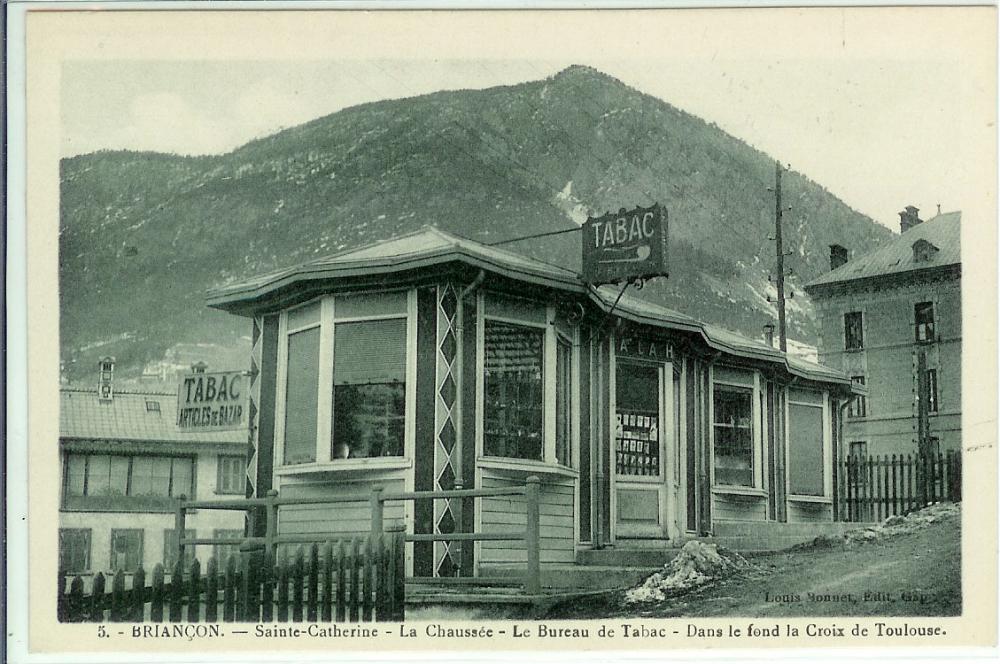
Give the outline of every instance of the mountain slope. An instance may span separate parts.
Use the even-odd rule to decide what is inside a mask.
[[[433,224],[469,238],[490,241],[575,226],[588,214],[659,201],[670,210],[672,276],[651,282],[642,295],[756,337],[774,313],[765,300],[774,250],[767,238],[773,231],[773,160],[717,128],[588,67],[573,67],[545,80],[483,90],[450,91],[353,107],[267,137],[220,156],[186,157],[147,153],[103,152],[66,159],[62,164],[60,255],[62,352],[73,376],[89,375],[98,355],[114,354],[127,375],[179,343],[215,343],[219,350],[247,345],[248,323],[204,307],[204,288]],[[801,175],[789,172],[784,179],[784,197],[794,209],[785,218],[793,285],[826,270],[828,244],[839,243],[857,250],[883,243],[891,234]],[[579,260],[579,236],[570,233],[547,240],[515,243],[508,247],[561,263]],[[808,298],[797,292],[790,313],[790,334],[809,343],[816,335]]]

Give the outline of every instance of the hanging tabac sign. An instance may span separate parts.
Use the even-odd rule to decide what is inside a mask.
[[[597,285],[667,275],[667,241],[668,231],[667,212],[658,203],[648,208],[639,207],[588,219],[584,224],[582,238],[583,278],[588,284]]]

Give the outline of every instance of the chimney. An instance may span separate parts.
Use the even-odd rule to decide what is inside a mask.
[[[765,337],[765,341],[768,346],[773,347],[774,345],[774,336],[775,324],[764,324],[763,329]]]
[[[903,233],[922,222],[918,215],[919,209],[911,205],[907,205],[905,210],[899,213],[900,219],[900,232]]]
[[[849,250],[842,246],[837,244],[833,244],[829,246],[830,250],[830,269],[834,270],[845,264],[849,261]]]
[[[115,362],[115,358],[110,356],[105,356],[99,360],[98,366],[99,370],[98,397],[100,402],[109,402],[113,401],[113,375]]]

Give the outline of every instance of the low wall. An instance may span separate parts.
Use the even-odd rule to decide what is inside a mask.
[[[869,528],[875,524],[836,522],[805,522],[795,523],[736,521],[716,520],[714,524],[714,535],[709,541],[734,550],[754,552],[779,550],[814,540],[817,536],[842,537],[846,531]]]

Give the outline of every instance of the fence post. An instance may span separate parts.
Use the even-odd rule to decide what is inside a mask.
[[[127,620],[134,622],[144,622],[144,618],[145,612],[144,608],[145,600],[145,572],[141,564],[133,576],[129,610]]]
[[[200,621],[201,605],[201,582],[200,565],[199,561],[195,557],[190,565],[189,572],[187,619],[188,623],[196,623]]]
[[[265,508],[265,552],[273,557],[275,553],[274,546],[274,540],[276,536],[277,524],[277,511],[278,507],[276,501],[278,494],[276,490],[272,489],[267,491],[265,498],[266,503]]]
[[[406,572],[405,551],[405,538],[406,528],[405,524],[397,524],[391,528],[393,554],[393,569],[391,573],[392,583],[391,593],[392,597],[392,610],[389,620],[400,621],[405,619],[405,576]]]
[[[164,570],[162,564],[157,564],[154,568],[153,572],[150,605],[150,620],[155,623],[163,622],[164,582]]]
[[[174,530],[177,549],[177,555],[176,560],[180,561],[184,561],[184,546],[183,539],[185,535],[186,512],[186,508],[185,504],[187,499],[185,494],[181,494],[179,497],[175,507],[175,523]]]
[[[454,533],[464,533],[463,517],[464,507],[464,497],[456,497],[452,506],[452,511],[455,521]],[[463,556],[462,557],[464,542],[460,541],[451,542],[451,548],[453,552],[454,558],[457,562],[455,576],[459,577],[463,576],[462,570]],[[464,487],[463,478],[457,477],[454,482],[454,490],[462,490]]]
[[[526,531],[525,538],[527,553],[527,562],[525,582],[525,593],[530,594],[537,594],[541,592],[540,575],[540,478],[534,475],[527,478],[525,491],[526,513]]]

